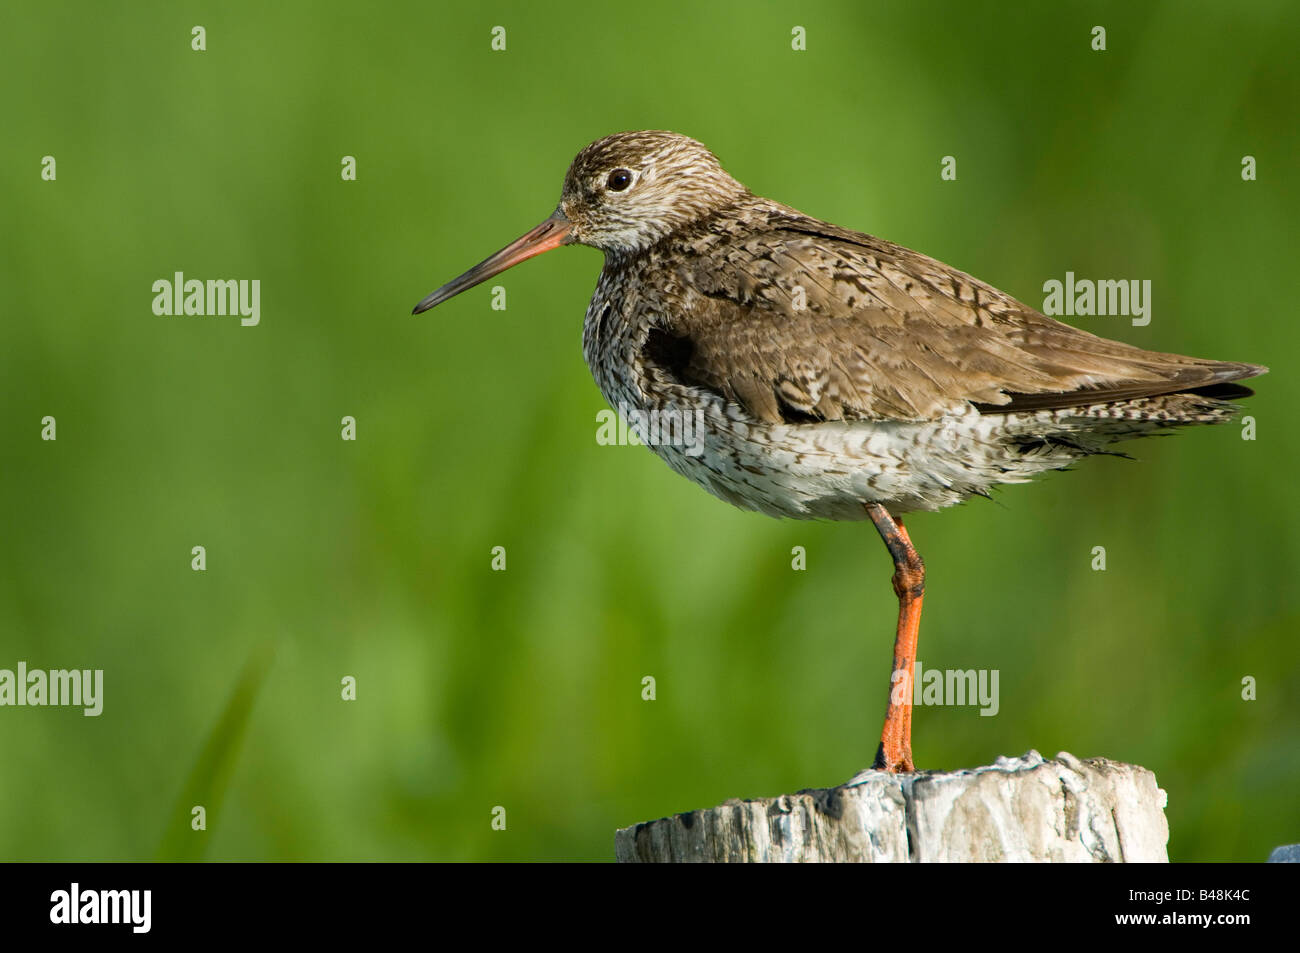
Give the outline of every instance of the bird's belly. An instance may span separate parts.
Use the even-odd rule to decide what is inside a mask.
[[[611,400],[634,429],[643,428],[643,441],[672,468],[732,505],[778,517],[802,519],[866,520],[865,503],[883,502],[895,513],[939,509],[986,492],[998,483],[1022,482],[1040,472],[1069,464],[1073,453],[1026,455],[1006,441],[1004,417],[982,416],[971,407],[934,422],[845,421],[777,426],[755,421],[732,403],[689,387],[690,399],[630,402],[626,392]]]
[[[865,502],[891,502],[896,509],[937,508],[957,500],[915,465],[923,451],[914,434],[898,433],[894,427],[844,423],[791,426],[761,424],[738,419],[710,408],[699,411],[694,442],[684,444],[657,442],[650,447],[677,471],[733,505],[779,517],[807,519],[858,520],[867,518]]]

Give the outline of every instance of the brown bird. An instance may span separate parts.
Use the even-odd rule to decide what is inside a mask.
[[[637,423],[639,434],[672,468],[735,506],[791,519],[872,520],[894,560],[893,585],[899,604],[890,695],[875,766],[886,771],[914,771],[910,737],[913,669],[924,588],[924,567],[900,516],[914,510],[936,510],[1106,450],[1113,442],[1182,426],[1226,422],[1251,390],[1230,382],[1265,373],[1262,366],[1148,351],[1064,325],[961,271],[885,240],[820,221],[748,191],[703,144],[673,132],[645,131],[612,135],[586,146],[569,166],[557,210],[534,229],[419,302],[418,314],[532,256],[574,242],[603,250],[606,261],[583,323],[583,354],[606,401]]]

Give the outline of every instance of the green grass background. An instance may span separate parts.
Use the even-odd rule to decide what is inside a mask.
[[[1127,446],[1141,462],[1105,459],[909,524],[931,570],[920,656],[927,667],[999,669],[1001,713],[934,707],[917,711],[914,748],[921,766],[958,769],[1034,748],[1143,763],[1168,791],[1173,860],[1262,860],[1273,845],[1300,840],[1300,629],[1295,289],[1300,21],[1294,3],[842,3],[749,3],[12,3],[0,39],[3,99],[0,366],[0,666],[104,668],[105,712],[97,720],[70,709],[0,708],[0,857],[7,859],[611,859],[615,827],[721,801],[839,783],[871,761],[883,710],[895,608],[885,551],[868,525],[782,523],[731,509],[680,478],[642,448],[597,446],[598,393],[580,356],[580,321],[601,260],[593,249],[565,249],[507,274],[508,310],[492,312],[486,285],[420,318],[408,312],[422,296],[549,214],[571,155],[589,140],[620,129],[669,128],[703,139],[750,188],[810,213],[918,248],[1038,305],[1048,277],[1150,278],[1155,316],[1145,329],[1118,318],[1076,319],[1086,329],[1161,350],[1271,364],[1250,406],[1259,439],[1244,442],[1237,424]],[[151,283],[174,273],[262,280],[262,322],[153,316]],[[189,804],[209,805],[209,830],[189,832]],[[359,180],[340,181],[341,156],[357,157]],[[359,440],[340,441],[341,416],[357,417]],[[44,415],[58,418],[58,442],[39,440]],[[340,701],[342,676],[358,678],[358,701]],[[190,570],[191,546],[207,547],[208,571]],[[957,157],[958,181],[939,180],[943,155]],[[56,156],[58,181],[40,180],[41,156]],[[489,30],[505,25],[508,51],[491,52]],[[1108,28],[1108,50],[1089,49],[1094,24]],[[1258,158],[1258,182],[1240,179],[1245,154]],[[791,571],[792,546],[807,547],[808,570]],[[207,28],[207,52],[190,50],[193,25]],[[807,52],[790,50],[793,25],[807,28]],[[1107,547],[1108,571],[1089,570],[1095,545]],[[506,573],[488,569],[496,545],[508,551]],[[1258,679],[1258,700],[1241,700],[1242,677]],[[644,675],[657,678],[657,701],[641,701]],[[493,806],[507,808],[507,830],[490,829]]]

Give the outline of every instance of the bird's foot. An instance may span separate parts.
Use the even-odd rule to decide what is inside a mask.
[[[914,772],[916,769],[912,757],[909,746],[900,751],[886,753],[886,745],[882,742],[879,747],[872,769],[893,773]]]

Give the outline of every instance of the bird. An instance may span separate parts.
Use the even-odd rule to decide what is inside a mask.
[[[916,771],[911,747],[912,686],[926,569],[903,521],[907,513],[939,510],[1111,450],[1117,441],[1232,419],[1251,390],[1235,382],[1267,372],[1260,364],[1202,359],[1146,350],[1067,325],[940,261],[877,237],[828,223],[751,192],[700,141],[672,132],[652,129],[605,136],[580,150],[565,173],[558,206],[541,224],[425,297],[412,310],[417,315],[532,257],[575,242],[601,250],[605,260],[581,329],[583,355],[605,400],[626,416],[668,421],[667,437],[645,442],[671,467],[727,503],[778,518],[872,522],[890,555],[898,610],[886,713],[872,767],[890,773]]]

